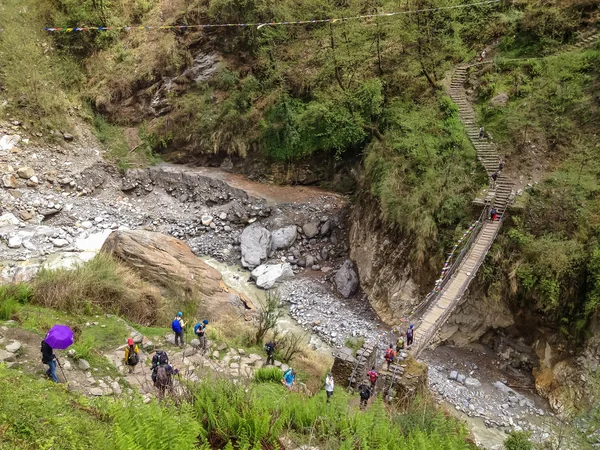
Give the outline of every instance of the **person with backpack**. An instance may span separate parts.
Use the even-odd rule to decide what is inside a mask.
[[[178,340],[180,340],[180,346],[183,347],[184,345],[184,327],[185,325],[182,318],[182,312],[178,312],[175,318],[172,323],[172,329],[175,334],[175,345],[178,345]]]
[[[498,172],[494,172],[493,174],[492,172],[491,179],[492,180],[491,187],[493,189],[495,189],[496,185],[496,183],[498,176]]]
[[[371,370],[367,373],[367,377],[368,376],[371,383],[371,388],[374,389],[379,376],[379,373],[375,370],[375,366],[372,366]]]
[[[397,341],[396,346],[396,352],[398,353],[403,350],[404,350],[405,346],[405,342],[403,336],[400,336]]]
[[[360,409],[363,410],[365,409],[372,394],[372,390],[368,383],[364,382],[359,385],[358,390],[359,388],[360,402]]]
[[[496,221],[497,219],[497,211],[495,207],[492,207],[490,211],[490,220],[492,221]]]
[[[409,349],[411,345],[412,346],[414,338],[414,324],[410,324],[409,328],[406,333],[406,338],[407,346]]]
[[[273,341],[269,341],[265,346],[265,350],[267,354],[266,366],[270,364],[273,365],[274,363],[274,354],[276,347],[277,343]]]
[[[385,355],[385,359],[387,363],[387,368],[388,372],[390,370],[390,366],[394,361],[396,356],[396,352],[394,351],[393,344],[390,344],[388,349],[386,351]]]
[[[325,384],[325,388],[327,399],[326,403],[330,403],[330,398],[333,394],[334,388],[334,381],[333,377],[331,373],[329,373],[326,378]]]
[[[127,342],[127,346],[125,349],[125,363],[129,368],[129,373],[133,373],[135,367],[139,361],[139,348],[134,342],[132,338],[128,338]]]
[[[205,318],[201,323],[199,322],[195,325],[194,330],[195,335],[196,335],[200,342],[200,347],[204,352],[207,350],[206,339],[206,326],[208,325],[209,321]]]
[[[479,139],[483,139],[484,138],[485,130],[483,126],[481,126],[479,130]]]
[[[44,340],[42,340],[41,343],[42,363],[50,366],[46,372],[47,375],[53,382],[58,383],[58,378],[56,374],[56,357],[51,346]]]
[[[162,350],[157,350],[155,354],[152,359],[152,364],[151,368],[152,372],[152,381],[156,384],[157,372],[159,367],[163,367],[168,368],[169,364],[168,356],[166,352]]]
[[[282,384],[288,388],[290,390],[292,390],[295,385],[296,379],[296,373],[293,369],[289,368],[284,374],[282,380]]]

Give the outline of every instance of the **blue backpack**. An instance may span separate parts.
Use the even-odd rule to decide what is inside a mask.
[[[179,333],[182,331],[181,326],[181,325],[178,319],[174,319],[172,323],[172,330],[177,333]]]

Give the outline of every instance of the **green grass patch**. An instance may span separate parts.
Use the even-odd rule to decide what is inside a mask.
[[[112,449],[112,425],[105,420],[105,413],[101,407],[79,395],[68,391],[62,386],[35,378],[5,367],[0,363],[0,403],[2,407],[0,414],[0,449],[55,449],[60,450],[83,449]]]
[[[280,383],[283,376],[283,372],[280,368],[276,367],[264,367],[257,370],[254,375],[254,381],[261,383],[271,382]]]

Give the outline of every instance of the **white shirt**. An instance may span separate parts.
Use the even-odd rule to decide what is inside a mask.
[[[326,379],[326,381],[325,390],[329,392],[333,392],[334,388],[334,381],[333,377],[329,377],[329,375]]]

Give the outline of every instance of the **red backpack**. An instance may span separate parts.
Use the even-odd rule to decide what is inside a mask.
[[[386,361],[393,361],[394,359],[395,354],[393,349],[389,348],[386,350],[385,357]]]

